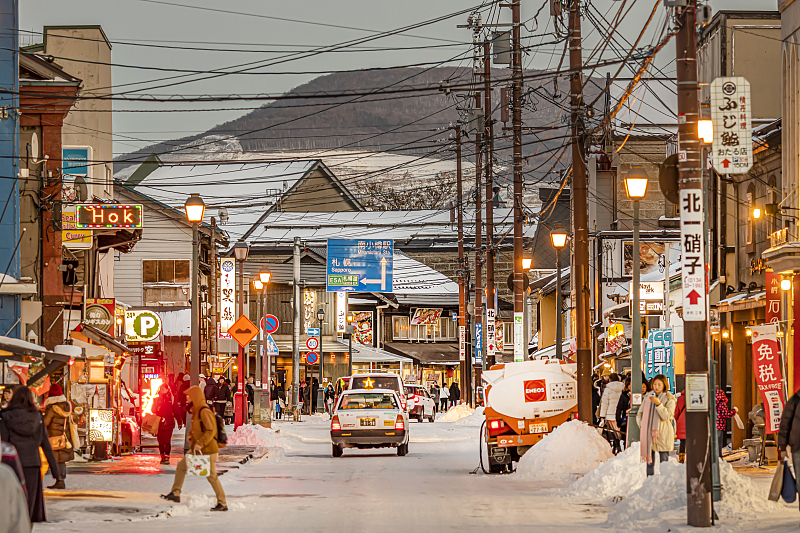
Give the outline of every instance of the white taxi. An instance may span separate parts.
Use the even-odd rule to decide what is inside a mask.
[[[396,447],[398,456],[405,456],[408,452],[408,415],[401,405],[400,398],[395,391],[388,389],[354,389],[343,391],[335,408],[331,423],[332,457],[341,457],[345,448],[369,448]]]

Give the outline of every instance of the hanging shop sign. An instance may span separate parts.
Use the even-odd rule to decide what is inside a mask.
[[[112,442],[114,435],[114,409],[89,409],[89,423],[88,440],[91,442]]]
[[[91,229],[78,229],[76,224],[77,218],[75,205],[70,205],[66,203],[62,205],[62,218],[61,235],[62,247],[70,249],[91,249],[93,244]]]
[[[625,335],[624,328],[620,322],[609,326],[606,331],[606,351],[612,353],[619,354],[621,349],[627,345],[627,339]]]
[[[354,341],[364,345],[373,346],[373,315],[372,311],[354,312],[354,328],[353,339]]]
[[[780,322],[781,310],[780,275],[775,275],[771,268],[765,272],[766,292],[765,321],[768,324],[777,324]]]
[[[77,220],[75,225],[79,228],[109,228],[113,229],[134,228],[143,228],[143,205],[100,204],[92,204],[84,205],[80,204],[76,206]]]
[[[235,285],[236,263],[235,258],[223,258],[220,262],[220,280],[219,303],[220,316],[219,319],[219,338],[232,338],[228,331],[235,321],[236,317],[235,313],[236,291]]]
[[[718,173],[726,175],[731,174],[742,174],[747,172],[752,168],[753,158],[750,101],[750,84],[744,77],[718,77],[710,85],[711,110],[714,135],[712,149],[713,166]]]
[[[496,351],[502,353],[505,348],[504,325],[503,321],[495,321],[495,341]]]
[[[482,323],[477,322],[475,325],[475,338],[474,357],[474,364],[479,365],[483,365],[483,332]]]
[[[671,327],[666,329],[657,329],[649,330],[645,347],[644,370],[646,378],[650,380],[657,375],[661,374],[667,377],[669,384],[669,391],[675,393],[674,347],[672,331]]]
[[[306,335],[311,335],[310,331],[318,321],[316,315],[317,311],[316,302],[316,293],[314,289],[305,289],[303,292],[303,310],[302,308],[303,316],[303,330]]]
[[[411,320],[411,325],[438,325],[443,309],[439,308],[434,309],[432,308],[417,308]]]
[[[496,348],[495,333],[495,325],[496,313],[495,309],[491,307],[487,307],[486,312],[486,348],[487,356],[491,357],[495,355]]]
[[[86,303],[84,323],[106,333],[114,336],[115,314],[115,299],[86,299]]]
[[[145,343],[128,343],[128,348],[131,354],[135,356],[153,358],[157,358],[161,357],[162,352],[160,343],[156,342],[147,342]]]
[[[127,310],[125,314],[125,320],[126,340],[129,342],[145,342],[157,339],[162,330],[162,324],[160,316],[155,312],[147,310]]]
[[[337,333],[345,333],[347,325],[346,317],[347,313],[347,293],[341,291],[336,293],[336,329]]]
[[[781,416],[785,401],[780,359],[780,347],[777,340],[777,324],[764,325],[752,327],[752,340],[753,368],[756,381],[764,405],[766,422],[765,427],[767,434],[777,433],[779,429]]]
[[[459,326],[459,361],[466,361],[466,326]]]
[[[664,282],[640,282],[639,301],[640,315],[645,316],[659,316],[663,314],[664,296]],[[629,281],[629,294],[633,294],[633,283]],[[632,296],[630,299],[630,306],[634,305]]]

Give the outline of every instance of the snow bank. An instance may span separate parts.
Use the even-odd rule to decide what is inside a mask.
[[[283,448],[284,445],[282,436],[274,430],[257,425],[243,424],[228,436],[227,445],[247,445],[263,447],[273,447]]]
[[[445,413],[436,420],[438,422],[455,422],[461,419],[469,416],[473,414],[474,410],[470,406],[466,404],[461,404],[452,408]]]
[[[484,407],[477,407],[472,414],[459,419],[454,422],[454,425],[470,427],[480,427],[483,423],[485,419],[484,412]]]
[[[515,475],[522,479],[537,481],[572,481],[575,475],[584,474],[597,467],[613,456],[609,443],[600,436],[594,428],[578,420],[572,420],[561,425],[525,453],[518,464]]]
[[[596,468],[588,472],[585,476],[574,481],[568,489],[564,489],[560,492],[565,495],[579,498],[606,499],[624,498],[641,487],[646,477],[646,465],[640,462],[640,448],[637,441],[624,451],[601,464]]]
[[[305,415],[301,418],[303,423],[307,423],[313,425],[326,425],[330,423],[330,415],[327,413],[317,413],[309,415]]]

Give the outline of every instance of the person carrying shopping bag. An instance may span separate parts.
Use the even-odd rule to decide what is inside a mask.
[[[191,429],[188,437],[190,453],[206,455],[210,457],[210,470],[207,478],[215,493],[217,500],[217,505],[210,511],[227,511],[226,496],[216,473],[216,464],[219,452],[217,424],[217,418],[213,411],[208,407],[203,390],[197,385],[186,390],[187,408],[191,413]],[[173,487],[169,493],[161,496],[162,498],[173,502],[180,503],[180,495],[187,471],[187,455],[185,455],[177,465]]]
[[[650,383],[651,392],[647,393],[637,414],[637,422],[640,428],[641,454],[642,462],[647,462],[647,476],[654,476],[654,465],[656,453],[658,453],[659,462],[667,461],[669,453],[674,449],[675,431],[673,424],[676,404],[676,399],[669,391],[668,379],[664,375],[660,374],[654,377]]]

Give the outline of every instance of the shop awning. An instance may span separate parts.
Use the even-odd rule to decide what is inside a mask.
[[[0,361],[9,360],[22,360],[23,357],[33,357],[40,358],[44,361],[45,365],[43,369],[33,376],[28,378],[28,383],[34,383],[41,379],[45,376],[59,370],[68,364],[75,356],[50,351],[43,347],[23,340],[2,336],[0,336]],[[66,347],[65,351],[72,348]]]
[[[380,349],[354,343],[353,348],[353,363],[399,363],[409,364],[414,363],[412,359]]]
[[[725,299],[721,300],[717,303],[717,308],[720,313],[724,313],[745,310],[766,306],[766,292],[762,290],[762,292],[751,294],[744,293],[735,295]]]
[[[431,343],[417,343],[393,342],[391,343],[385,343],[385,347],[390,352],[408,357],[412,359],[419,364],[437,364],[444,365],[448,364],[459,363],[458,343],[445,343],[441,342]]]
[[[70,335],[79,340],[85,340],[80,337],[82,336],[87,338],[93,342],[110,350],[119,355],[130,354],[129,348],[115,339],[111,335],[91,326],[82,323],[80,327],[80,332],[74,332]]]
[[[543,348],[533,353],[530,357],[535,360],[542,359],[550,359],[555,358],[556,354],[556,345],[554,344],[548,347]],[[562,343],[562,356],[568,356],[570,352],[570,340],[567,340]]]

